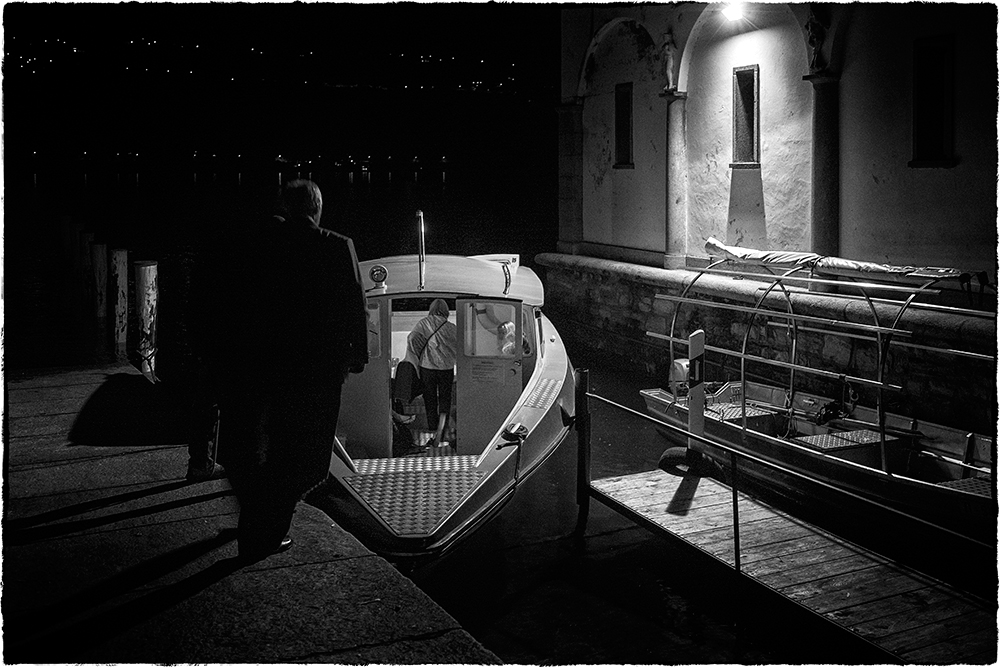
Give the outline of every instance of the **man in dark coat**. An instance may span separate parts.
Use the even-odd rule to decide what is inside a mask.
[[[298,180],[285,185],[281,198],[283,213],[246,234],[238,248],[233,247],[228,282],[219,307],[225,321],[220,339],[221,437],[228,474],[240,504],[238,535],[240,558],[255,560],[290,547],[288,533],[295,507],[304,494],[324,480],[328,472],[337,425],[342,386],[349,372],[361,372],[368,360],[366,301],[352,239],[319,227],[323,201],[319,188],[312,181]]]

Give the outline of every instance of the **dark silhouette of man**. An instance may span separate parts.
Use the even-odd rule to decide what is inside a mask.
[[[304,179],[288,183],[281,192],[282,213],[243,234],[229,249],[228,277],[219,298],[221,325],[218,348],[221,397],[220,437],[228,474],[240,504],[238,539],[240,559],[257,560],[292,546],[288,533],[296,505],[309,490],[324,480],[328,472],[339,412],[342,386],[349,372],[361,372],[368,360],[366,302],[352,239],[319,227],[323,199],[317,184]]]

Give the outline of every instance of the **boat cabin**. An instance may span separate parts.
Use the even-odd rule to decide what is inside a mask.
[[[535,273],[518,269],[518,256],[484,256],[469,258],[436,255],[428,257],[422,268],[413,256],[395,257],[360,263],[368,299],[369,362],[363,373],[351,376],[345,386],[338,435],[351,458],[392,458],[392,390],[397,368],[406,355],[408,334],[427,313],[432,301],[441,297],[449,306],[449,319],[457,328],[456,363],[449,427],[443,438],[457,454],[478,454],[501,431],[533,373],[542,347],[541,312],[544,292]],[[422,400],[419,396],[406,406],[404,414],[416,416],[410,426],[417,438],[427,439],[428,424]]]

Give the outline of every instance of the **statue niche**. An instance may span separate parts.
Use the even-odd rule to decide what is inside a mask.
[[[677,47],[671,32],[667,32],[662,35],[663,39],[663,43],[661,50],[662,73],[664,84],[662,91],[663,93],[672,94],[677,92],[677,85],[675,67]]]
[[[805,25],[807,36],[807,42],[811,52],[809,67],[810,73],[817,73],[825,69],[826,64],[823,58],[822,51],[823,44],[826,36],[826,26],[821,23],[812,13]]]

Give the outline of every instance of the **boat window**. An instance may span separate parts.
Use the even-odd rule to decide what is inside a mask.
[[[536,329],[535,339],[538,345],[538,353],[539,357],[544,357],[545,353],[545,332],[542,325],[541,312],[536,310],[534,314],[534,322]]]
[[[374,359],[380,357],[381,343],[381,319],[380,315],[381,309],[381,302],[368,302],[367,307],[368,321],[367,325],[368,331],[368,354],[370,359]]]
[[[532,314],[530,309],[526,307],[522,309],[522,324],[523,356],[529,356],[533,353],[532,346],[530,342],[534,340],[532,323]]]
[[[472,302],[466,305],[467,310],[465,320],[466,330],[463,335],[465,355],[471,357],[514,357],[517,352],[514,339],[516,334],[514,321],[517,316],[516,306],[509,304],[483,303]]]
[[[456,305],[456,299],[443,296],[428,296],[424,297],[418,297],[396,298],[392,299],[392,312],[401,312],[405,313],[414,312],[421,312],[421,316],[426,315],[431,303],[438,298],[443,298],[448,306],[450,312],[454,312]]]

